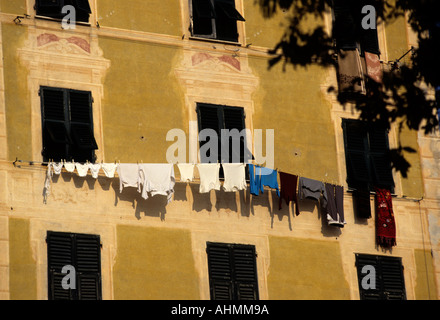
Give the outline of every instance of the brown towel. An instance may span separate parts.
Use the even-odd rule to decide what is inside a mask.
[[[280,188],[279,209],[280,211],[282,208],[282,200],[285,199],[286,203],[289,204],[291,200],[295,202],[296,215],[299,215],[298,200],[297,195],[297,191],[298,176],[289,174],[282,172],[279,173],[280,177]]]
[[[378,83],[382,83],[383,72],[379,57],[378,55],[373,53],[365,52],[365,55],[366,69],[368,77]]]
[[[365,92],[365,87],[363,77],[363,73],[361,61],[359,53],[357,49],[351,50],[346,50],[340,49],[338,52],[338,72],[339,92]]]

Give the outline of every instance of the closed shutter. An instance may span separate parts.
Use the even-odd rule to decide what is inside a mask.
[[[72,144],[72,139],[69,133],[68,122],[68,114],[65,107],[66,101],[66,95],[64,90],[60,89],[42,87],[40,93],[42,112],[43,155],[47,159],[61,160],[66,158],[68,152],[67,147],[68,144]]]
[[[223,128],[228,130],[237,129],[240,134],[244,128],[245,130],[244,117],[244,112],[243,108],[235,107],[223,107]],[[222,159],[222,162],[232,163],[234,158],[239,160],[240,163],[244,163],[245,153],[248,150],[245,150],[245,138],[240,135],[239,141],[235,141],[232,137],[229,140],[229,159]],[[240,144],[240,150],[233,149],[234,144],[236,145]],[[238,151],[241,154],[237,154]],[[249,155],[246,156],[249,157]]]
[[[361,300],[406,300],[406,294],[403,270],[402,262],[401,258],[395,257],[370,255],[364,254],[356,254],[356,265],[358,273],[359,288]],[[362,274],[362,268],[367,265],[374,267],[376,278],[376,289],[364,289],[362,286],[362,280],[367,274]]]
[[[70,265],[75,266],[74,241],[73,235],[68,233],[55,233],[49,232],[47,236],[48,272],[48,288],[49,290],[48,295],[50,300],[73,300],[75,297],[75,293],[72,289],[65,290],[62,286],[62,279],[67,275],[62,273],[63,267]]]
[[[198,116],[199,132],[205,129],[211,129],[215,131],[217,135],[218,141],[218,151],[217,160],[221,162],[221,143],[220,136],[222,127],[220,117],[221,119],[221,111],[219,107],[214,105],[198,104],[197,108]],[[209,159],[205,159],[204,153],[201,157],[201,163],[207,163]],[[209,141],[200,141],[200,148],[206,143]],[[207,156],[208,157],[212,156],[209,153]]]
[[[389,300],[406,300],[406,293],[404,280],[403,269],[401,258],[388,257],[384,256],[380,258],[382,282],[383,284],[384,299]]]
[[[369,133],[369,144],[370,156],[374,177],[373,181],[374,185],[378,187],[382,187],[390,189],[394,186],[394,182],[392,172],[391,164],[389,156],[389,149],[388,134],[386,129],[380,126],[375,126],[370,128]]]
[[[346,120],[343,123],[347,169],[347,181],[350,187],[358,188],[367,186],[370,180],[370,174],[367,150],[367,132],[365,126],[358,122]]]
[[[101,285],[101,267],[100,236],[54,232],[48,232],[47,236],[48,254],[48,275],[49,299],[54,300],[102,300]],[[62,288],[61,281],[67,275],[61,272],[63,267],[69,265],[75,268],[76,290],[66,290]]]
[[[359,18],[360,34],[359,40],[362,53],[363,52],[368,52],[380,55],[378,36],[377,29],[377,17],[376,20],[376,29],[364,29],[362,26],[362,19],[366,16],[362,12],[362,7],[369,5],[375,7],[375,1],[369,0],[361,0],[358,5]]]
[[[382,293],[381,295],[382,288],[380,278],[379,269],[379,265],[377,256],[371,255],[366,255],[356,254],[356,264],[358,276],[359,283],[360,299],[363,300],[382,300]],[[371,266],[374,268],[376,277],[375,286],[376,289],[364,289],[362,285],[362,281],[367,275],[367,273],[362,273],[362,271],[365,266]]]
[[[258,285],[257,281],[256,258],[255,247],[253,246],[235,245],[233,248],[233,252],[234,266],[236,286],[238,300],[258,300]]]
[[[213,243],[207,243],[208,262],[211,296],[211,300],[258,300],[258,286],[256,266],[256,260],[255,247],[253,246]]]
[[[94,137],[93,129],[92,112],[92,98],[90,92],[85,92],[70,90],[69,94],[70,104],[70,113],[72,137],[73,137],[75,144],[79,149],[92,150],[98,149],[96,141]]]
[[[100,282],[101,276],[100,240],[99,236],[89,235],[82,235],[78,234],[76,237],[76,256],[77,262],[78,284],[78,292],[80,300],[101,300],[101,293],[100,291],[101,287]]]

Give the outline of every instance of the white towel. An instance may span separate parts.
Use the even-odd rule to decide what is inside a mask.
[[[88,165],[88,169],[89,168],[93,178],[97,179],[99,175],[99,172],[101,168],[101,164],[99,163],[95,164],[89,163]]]
[[[133,187],[137,188],[138,192],[140,192],[139,166],[138,164],[131,164],[127,163],[125,164],[119,164],[117,167],[117,171],[119,176],[120,184],[120,192],[122,192],[123,188],[129,187]]]
[[[89,169],[88,164],[75,163],[75,167],[77,171],[78,175],[78,176],[83,177],[87,176],[88,172]]]
[[[64,164],[64,168],[65,168],[67,172],[72,173],[74,172],[75,168],[75,163],[73,162],[65,162]]]
[[[219,174],[220,164],[197,164],[198,169],[200,177],[200,184],[199,193],[207,193],[211,190],[220,190],[221,185],[220,183]]]
[[[61,162],[59,163],[51,163],[53,171],[54,174],[59,175],[61,174],[63,166],[63,163]]]
[[[114,178],[115,172],[117,168],[117,164],[115,163],[102,163],[101,167],[105,174],[108,178]]]
[[[185,182],[189,181],[192,182],[194,178],[194,169],[195,165],[193,164],[187,164],[179,163],[177,165],[179,169],[181,178],[180,179],[181,182]]]
[[[246,165],[242,163],[224,163],[222,165],[224,172],[224,182],[223,187],[226,192],[233,192],[241,190],[246,190],[247,187],[245,175],[246,170]]]
[[[171,202],[172,196],[174,192],[175,181],[174,168],[173,164],[140,164],[139,167],[140,183],[142,187],[142,196],[144,199],[148,199],[148,192],[153,196],[158,195],[162,195],[167,196],[167,203]]]

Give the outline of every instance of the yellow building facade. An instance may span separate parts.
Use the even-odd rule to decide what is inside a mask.
[[[337,84],[335,69],[315,66],[283,70],[280,64],[268,70],[269,50],[279,40],[288,21],[287,12],[266,20],[254,1],[234,0],[235,8],[247,21],[236,21],[238,37],[235,42],[194,36],[191,0],[88,0],[91,11],[88,22],[78,22],[74,30],[63,29],[60,20],[37,16],[35,0],[0,0],[0,300],[45,300],[50,298],[47,232],[98,235],[100,243],[100,292],[103,300],[148,299],[208,300],[212,298],[207,251],[207,243],[236,244],[254,246],[258,300],[332,299],[343,300],[360,300],[360,282],[355,254],[394,257],[402,260],[405,296],[409,300],[436,299],[440,296],[440,170],[439,166],[440,136],[407,131],[399,135],[396,127],[389,132],[390,147],[397,147],[399,141],[416,149],[418,153],[405,155],[411,164],[407,179],[393,171],[395,185],[393,203],[397,229],[397,246],[388,252],[378,248],[375,241],[375,219],[358,220],[354,213],[353,197],[348,187],[342,119],[358,119],[357,112],[341,106],[327,88]],[[175,128],[185,131],[189,146],[196,144],[190,134],[198,122],[197,103],[241,107],[245,115],[245,126],[252,134],[257,129],[274,130],[275,169],[304,177],[344,186],[345,228],[328,226],[320,207],[310,200],[300,201],[301,215],[296,215],[292,205],[278,209],[278,194],[268,189],[257,197],[246,191],[199,193],[199,182],[180,182],[178,167],[173,201],[168,204],[165,198],[158,196],[144,200],[136,190],[127,188],[120,194],[118,178],[82,176],[64,171],[52,179],[50,194],[45,201],[43,193],[47,167],[43,155],[43,131],[41,90],[46,87],[90,92],[93,98],[92,113],[96,161],[107,163],[165,163],[168,148],[174,143],[166,139],[168,131]],[[383,61],[394,61],[416,43],[404,18],[387,25],[379,25],[378,32]],[[197,151],[187,147],[187,159],[197,156]],[[331,16],[323,22],[330,33]]]

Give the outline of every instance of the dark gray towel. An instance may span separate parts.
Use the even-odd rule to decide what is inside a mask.
[[[306,178],[301,177],[299,180],[298,191],[300,200],[308,199],[312,199],[318,201],[320,200],[321,196],[323,196],[322,207],[326,208],[327,204],[327,193],[323,182]]]

